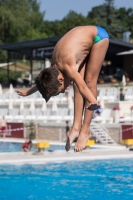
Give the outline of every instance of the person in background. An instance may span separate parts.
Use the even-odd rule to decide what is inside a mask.
[[[124,101],[125,99],[125,95],[123,93],[123,89],[121,87],[120,92],[120,97],[119,95],[120,101]]]
[[[26,140],[25,143],[24,143],[20,146],[19,151],[22,149],[26,152],[30,152],[30,151],[32,147],[32,141],[30,140]]]
[[[0,135],[4,136],[3,137],[4,139],[6,135],[7,125],[4,115],[0,122]]]

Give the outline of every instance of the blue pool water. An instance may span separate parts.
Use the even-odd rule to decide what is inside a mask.
[[[17,152],[19,148],[22,144],[23,143],[9,142],[0,142],[0,152]],[[46,151],[50,151],[50,150],[54,151],[55,150],[65,150],[65,147],[62,145],[50,145],[50,148],[46,149]],[[33,146],[31,150],[32,151],[37,151],[37,149]],[[21,151],[23,151],[22,148]]]
[[[114,160],[98,161],[76,162],[54,163],[50,164],[28,165],[20,165],[16,166],[10,165],[0,165],[0,199],[3,200],[54,200],[105,200],[129,200],[133,199],[133,160],[129,159],[125,160]]]

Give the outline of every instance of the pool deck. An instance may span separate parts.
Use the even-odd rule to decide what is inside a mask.
[[[122,146],[116,145],[118,146],[97,145],[95,145],[91,147],[78,153],[74,153],[73,149],[68,152],[67,152],[64,150],[56,150],[52,152],[45,151],[45,152],[38,153],[34,152],[24,153],[26,152],[10,152],[4,153],[6,152],[0,153],[0,164],[36,164],[53,162],[57,162],[76,161],[82,161],[95,160],[114,159],[124,159],[133,158],[133,151],[129,151],[129,148],[124,147],[126,146]],[[54,142],[49,142],[52,144],[60,145],[64,145],[66,143]],[[0,141],[6,141],[7,143],[7,139],[0,139]],[[13,139],[12,142],[15,142]]]

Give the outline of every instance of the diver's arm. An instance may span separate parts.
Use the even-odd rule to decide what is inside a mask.
[[[20,96],[28,96],[36,92],[37,90],[36,84],[34,85],[29,89],[27,90],[16,90],[17,94]]]

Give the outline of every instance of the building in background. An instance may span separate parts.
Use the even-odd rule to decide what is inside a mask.
[[[0,45],[0,50],[6,50],[7,52],[7,65],[6,67],[4,66],[7,70],[8,81],[10,81],[10,65],[9,63],[16,59],[21,59],[27,61],[29,61],[30,68],[28,71],[29,74],[30,72],[31,82],[38,73],[41,70],[50,66],[50,62],[54,48],[56,44],[59,40],[62,37],[58,36],[56,37],[27,41],[15,43]],[[133,75],[132,71],[133,67],[133,62],[132,55],[123,55],[119,56],[118,53],[125,51],[128,51],[133,49],[133,44],[126,41],[127,42],[120,40],[114,39],[110,39],[109,47],[100,73],[99,79],[99,83],[105,82],[109,82],[111,79],[111,82],[115,82],[117,79],[119,82],[122,78],[123,72],[126,72],[129,77],[130,80],[133,80]],[[37,68],[39,69],[37,70],[33,70]]]

